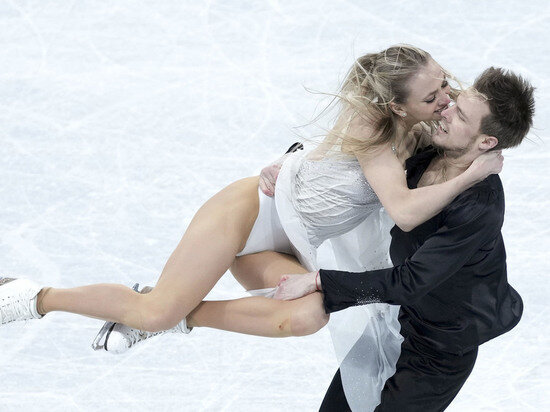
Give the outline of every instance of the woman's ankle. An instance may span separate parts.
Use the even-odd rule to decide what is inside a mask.
[[[41,315],[46,315],[48,311],[45,309],[44,304],[44,297],[49,293],[52,288],[50,287],[43,287],[37,296],[37,301],[36,305],[38,313]]]

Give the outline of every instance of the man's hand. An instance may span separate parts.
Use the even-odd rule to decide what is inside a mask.
[[[288,275],[283,275],[281,278],[274,296],[275,299],[284,300],[291,300],[299,298],[321,289],[320,281],[318,272],[311,272],[306,274]]]
[[[262,169],[260,176],[259,186],[263,193],[268,196],[273,196],[275,192],[275,187],[279,172],[287,156],[291,153],[295,152],[299,150],[303,150],[303,145],[297,141],[296,143],[292,144],[284,155],[276,161],[268,166]]]
[[[286,154],[274,163],[262,169],[260,175],[259,184],[260,188],[264,194],[270,197],[274,195],[276,182],[279,172],[286,156]]]

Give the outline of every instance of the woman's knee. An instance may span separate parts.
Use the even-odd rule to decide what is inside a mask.
[[[290,322],[290,331],[292,336],[303,336],[315,333],[324,327],[329,322],[329,315],[325,311],[322,303],[322,299],[312,299],[312,300],[303,305],[302,305],[291,313]]]
[[[156,302],[146,302],[141,308],[140,312],[142,328],[140,329],[150,332],[158,332],[171,329],[179,323],[184,317],[179,309],[176,305],[164,304],[159,304]]]

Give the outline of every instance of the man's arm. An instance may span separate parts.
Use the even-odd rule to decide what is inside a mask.
[[[503,217],[503,212],[498,205],[495,192],[485,191],[476,191],[461,200],[455,201],[448,210],[441,228],[427,239],[414,255],[406,260],[404,264],[393,268],[355,273],[326,270],[320,270],[320,281],[324,296],[325,308],[327,312],[333,312],[355,305],[379,302],[406,305],[412,304],[461,269],[483,245],[495,239],[501,228]]]

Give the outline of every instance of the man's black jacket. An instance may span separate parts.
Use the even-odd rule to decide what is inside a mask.
[[[488,340],[508,331],[519,322],[523,307],[521,297],[507,282],[505,249],[501,233],[504,215],[504,193],[498,175],[493,175],[462,193],[437,215],[408,233],[402,231],[395,225],[391,231],[392,239],[390,253],[395,267],[386,269],[356,273],[326,270],[320,270],[326,313],[344,309],[351,306],[376,302],[382,302],[401,305],[400,317],[401,333],[405,336],[412,334],[434,349],[456,354],[462,354]],[[417,187],[418,181],[436,154],[432,148],[407,160],[407,177],[409,189]]]

